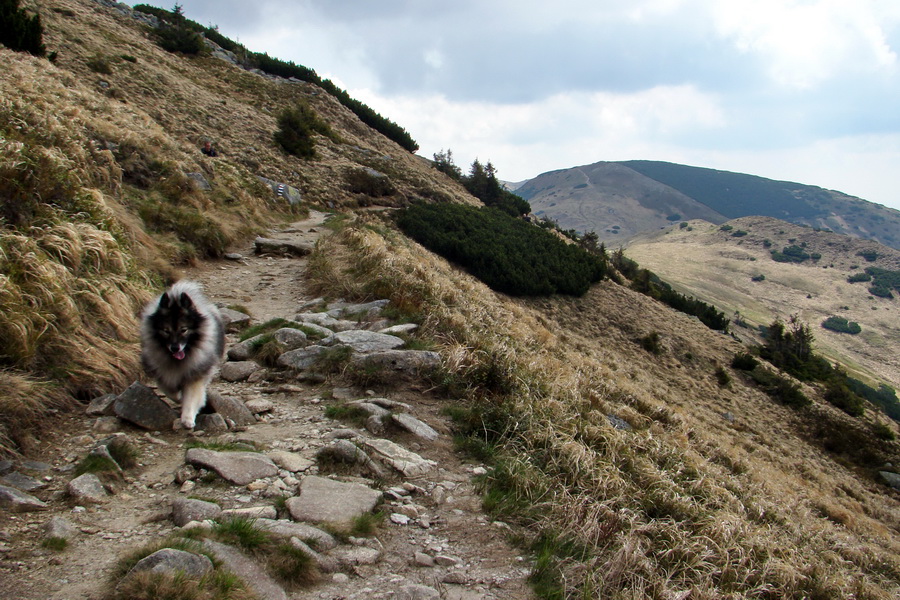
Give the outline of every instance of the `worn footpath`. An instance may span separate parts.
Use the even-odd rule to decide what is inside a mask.
[[[229,356],[210,391],[211,413],[202,414],[195,432],[172,429],[175,412],[140,382],[119,395],[96,400],[84,415],[59,415],[47,428],[53,432],[28,460],[0,461],[0,597],[7,599],[102,599],[110,592],[112,572],[123,557],[186,528],[209,528],[224,518],[243,516],[311,554],[317,566],[318,581],[303,587],[283,585],[244,552],[217,542],[206,541],[206,551],[243,579],[259,598],[511,599],[533,597],[527,583],[530,563],[509,542],[514,529],[484,514],[472,479],[486,470],[455,452],[448,421],[442,410],[450,400],[430,393],[424,374],[440,362],[435,353],[404,348],[415,326],[397,325],[381,317],[386,301],[356,304],[310,298],[304,287],[305,257],[319,235],[325,215],[314,211],[311,216],[237,251],[226,260],[203,263],[185,275],[200,282],[209,298],[224,308],[233,332],[247,317],[253,325],[278,318],[289,322],[266,337],[240,344],[236,333],[228,333]],[[75,475],[88,454],[109,459],[117,446],[136,450],[137,464],[116,476]],[[346,368],[386,370],[392,386],[374,389],[356,388],[336,373],[321,370],[336,355]],[[152,569],[209,569],[201,557],[167,566],[184,557],[171,550],[152,556]],[[253,358],[254,350],[271,338],[277,339],[280,355],[266,366]],[[362,518],[377,523],[372,534],[345,534]]]

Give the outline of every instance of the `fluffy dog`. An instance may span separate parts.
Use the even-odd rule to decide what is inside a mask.
[[[224,352],[224,329],[221,316],[217,308],[204,297],[196,283],[188,281],[179,281],[146,306],[143,312],[141,328],[142,348],[142,363],[146,372],[155,379],[160,389],[172,400],[181,403],[181,424],[190,430],[194,427],[197,414],[206,405],[206,388],[214,375]]]

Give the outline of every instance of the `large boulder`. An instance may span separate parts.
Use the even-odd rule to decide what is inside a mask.
[[[254,452],[221,452],[200,448],[190,448],[186,454],[186,462],[213,470],[225,479],[238,485],[246,485],[258,479],[275,476],[278,472],[278,468],[269,458],[262,454]]]
[[[383,494],[362,484],[341,482],[317,476],[306,476],[300,485],[300,495],[287,500],[286,505],[293,519],[299,521],[324,522],[340,525],[348,525],[357,517],[373,510]]]

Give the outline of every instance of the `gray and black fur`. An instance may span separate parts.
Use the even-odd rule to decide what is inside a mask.
[[[181,423],[185,428],[194,428],[197,413],[206,405],[206,388],[216,371],[224,352],[224,328],[219,310],[204,297],[196,283],[188,281],[179,281],[146,306],[143,313],[141,329],[142,347],[142,363],[146,372],[157,381],[159,388],[171,399],[182,404]]]

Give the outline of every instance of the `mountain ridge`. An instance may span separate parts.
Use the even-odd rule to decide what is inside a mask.
[[[900,249],[900,211],[895,210],[838,192],[810,185],[768,179],[764,177],[658,161],[635,160],[597,163],[547,172],[523,183],[515,192],[530,202],[536,215],[554,220],[564,229],[573,229],[580,232],[595,231],[606,244],[624,243],[627,238],[642,232],[663,228],[674,222],[699,218],[720,224],[732,218],[755,215],[770,216],[794,223],[876,241]]]

